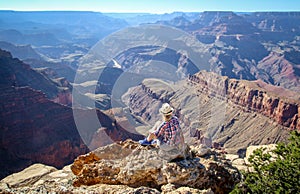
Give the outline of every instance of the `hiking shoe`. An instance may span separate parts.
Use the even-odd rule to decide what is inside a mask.
[[[151,140],[151,145],[158,145],[159,147],[160,143],[159,140],[155,139]]]
[[[139,143],[142,145],[151,145],[151,141],[148,141],[146,137],[145,139],[141,140],[139,140]]]

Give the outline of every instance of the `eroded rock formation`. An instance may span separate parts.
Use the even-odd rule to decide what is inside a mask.
[[[194,75],[188,77],[192,83],[196,83],[195,87],[197,88],[198,92],[203,93],[221,98],[221,99],[228,100],[238,105],[251,110],[252,111],[260,113],[274,120],[278,123],[282,125],[291,129],[296,129],[300,130],[300,123],[299,114],[300,106],[299,108],[300,97],[297,93],[287,90],[283,88],[270,85],[263,82],[259,80],[250,82],[250,81],[230,79],[226,77],[221,77],[213,73],[201,72]]]
[[[102,184],[117,185],[126,185],[132,187],[140,187],[144,186],[154,188],[161,190],[169,184],[173,185],[173,190],[182,187],[189,187],[202,190],[209,189],[216,193],[227,193],[232,189],[234,184],[239,181],[240,175],[236,168],[233,167],[217,153],[213,151],[206,154],[201,158],[197,156],[197,148],[194,148],[194,153],[196,157],[191,156],[186,159],[182,159],[172,162],[167,162],[161,154],[159,149],[154,147],[144,147],[128,139],[127,141],[114,144],[100,148],[86,155],[78,157],[73,164],[71,168],[76,177],[73,183],[74,186]]]

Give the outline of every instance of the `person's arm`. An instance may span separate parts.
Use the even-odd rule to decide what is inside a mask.
[[[161,125],[162,127],[162,123],[161,121],[157,121],[153,127],[150,131],[148,137],[147,135],[147,140],[150,141],[154,139],[157,139],[157,135],[160,130]]]
[[[146,139],[149,141],[153,140],[151,139],[155,139],[159,138],[159,137],[164,135],[165,128],[165,124],[163,122],[157,129],[157,130],[149,134],[148,138]]]
[[[149,134],[147,140],[148,141],[150,141],[157,138],[157,137],[154,132],[150,133]]]
[[[172,125],[171,126],[171,134],[172,132],[170,141],[173,145],[175,142],[175,140],[177,131],[176,127],[178,126]]]
[[[177,138],[180,138],[180,142],[181,140],[181,128],[179,123],[177,119],[176,121],[173,122],[170,127],[171,127],[171,134],[172,132],[171,142],[175,144],[178,141]]]

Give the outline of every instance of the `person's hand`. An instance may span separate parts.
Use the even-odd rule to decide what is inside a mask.
[[[156,135],[154,133],[150,133],[149,136],[150,141],[151,140],[156,138]]]

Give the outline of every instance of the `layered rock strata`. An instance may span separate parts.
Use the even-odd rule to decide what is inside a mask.
[[[260,113],[272,119],[278,123],[282,125],[291,129],[295,129],[300,130],[300,119],[298,119],[300,115],[300,105],[299,107],[300,98],[299,94],[285,89],[280,87],[273,86],[265,83],[259,80],[255,81],[250,81],[230,79],[226,77],[221,77],[213,73],[201,72],[194,75],[189,76],[189,81],[195,84],[196,89],[197,88],[198,92],[213,96],[219,97],[219,98],[233,102],[233,103],[249,109],[252,111]]]

